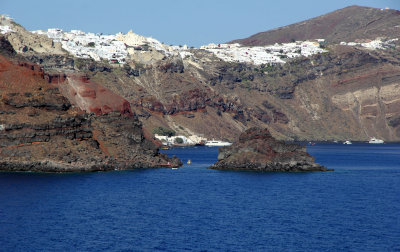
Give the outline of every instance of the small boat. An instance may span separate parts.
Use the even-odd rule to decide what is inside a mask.
[[[347,139],[344,143],[343,141],[343,144],[352,144],[352,142],[348,140]]]
[[[189,159],[187,162],[188,166],[189,165],[191,164],[191,160]]]
[[[172,170],[177,170],[179,168],[173,167]]]
[[[170,146],[165,145],[161,146],[161,149],[165,150],[169,150],[170,148],[168,147]]]
[[[375,138],[376,137],[374,137],[370,139],[368,143],[373,144],[382,144],[385,142],[383,140]]]
[[[210,140],[212,141],[207,141],[205,142],[205,146],[213,147],[214,146],[229,146],[233,144],[229,142],[227,142],[216,140]]]

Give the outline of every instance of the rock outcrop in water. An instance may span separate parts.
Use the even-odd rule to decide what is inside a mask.
[[[269,171],[299,172],[306,171],[328,171],[330,170],[314,162],[314,158],[307,153],[304,146],[301,146],[297,144],[288,144],[282,141],[279,141],[273,138],[267,129],[251,128],[241,134],[238,141],[231,146],[219,148],[218,160],[210,169],[229,170]]]

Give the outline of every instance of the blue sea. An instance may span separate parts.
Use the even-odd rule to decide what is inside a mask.
[[[400,144],[373,145],[369,144],[318,144],[307,146],[308,152],[316,157],[316,161],[329,168],[334,168],[335,172],[283,173],[266,173],[219,171],[206,169],[217,160],[217,148],[203,147],[176,148],[163,152],[180,157],[185,163],[184,167],[177,169],[144,169],[129,171],[63,174],[27,173],[0,173],[0,251],[400,251]],[[185,164],[188,159],[192,161],[191,165]]]

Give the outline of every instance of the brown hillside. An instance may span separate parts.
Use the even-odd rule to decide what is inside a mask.
[[[325,38],[328,42],[353,41],[360,39],[374,39],[377,37],[400,37],[400,11],[389,9],[379,9],[367,7],[355,6],[351,6],[314,18],[301,22],[282,27],[268,31],[258,33],[247,38],[232,41],[229,43],[238,43],[250,46],[259,46],[277,43],[283,43],[290,42],[294,40],[304,40]]]

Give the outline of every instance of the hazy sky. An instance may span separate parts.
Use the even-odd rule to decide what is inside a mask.
[[[111,34],[122,32],[126,33],[131,29],[136,33],[147,36],[151,36],[167,44],[195,46],[196,47],[213,42],[225,42],[235,39],[244,38],[253,34],[318,16],[351,5],[357,5],[381,8],[387,7],[400,10],[400,0],[262,0],[143,0],[98,0],[94,1],[80,0],[0,0],[0,13],[9,15],[29,30],[53,28],[61,28],[65,30],[78,29],[88,32]]]

